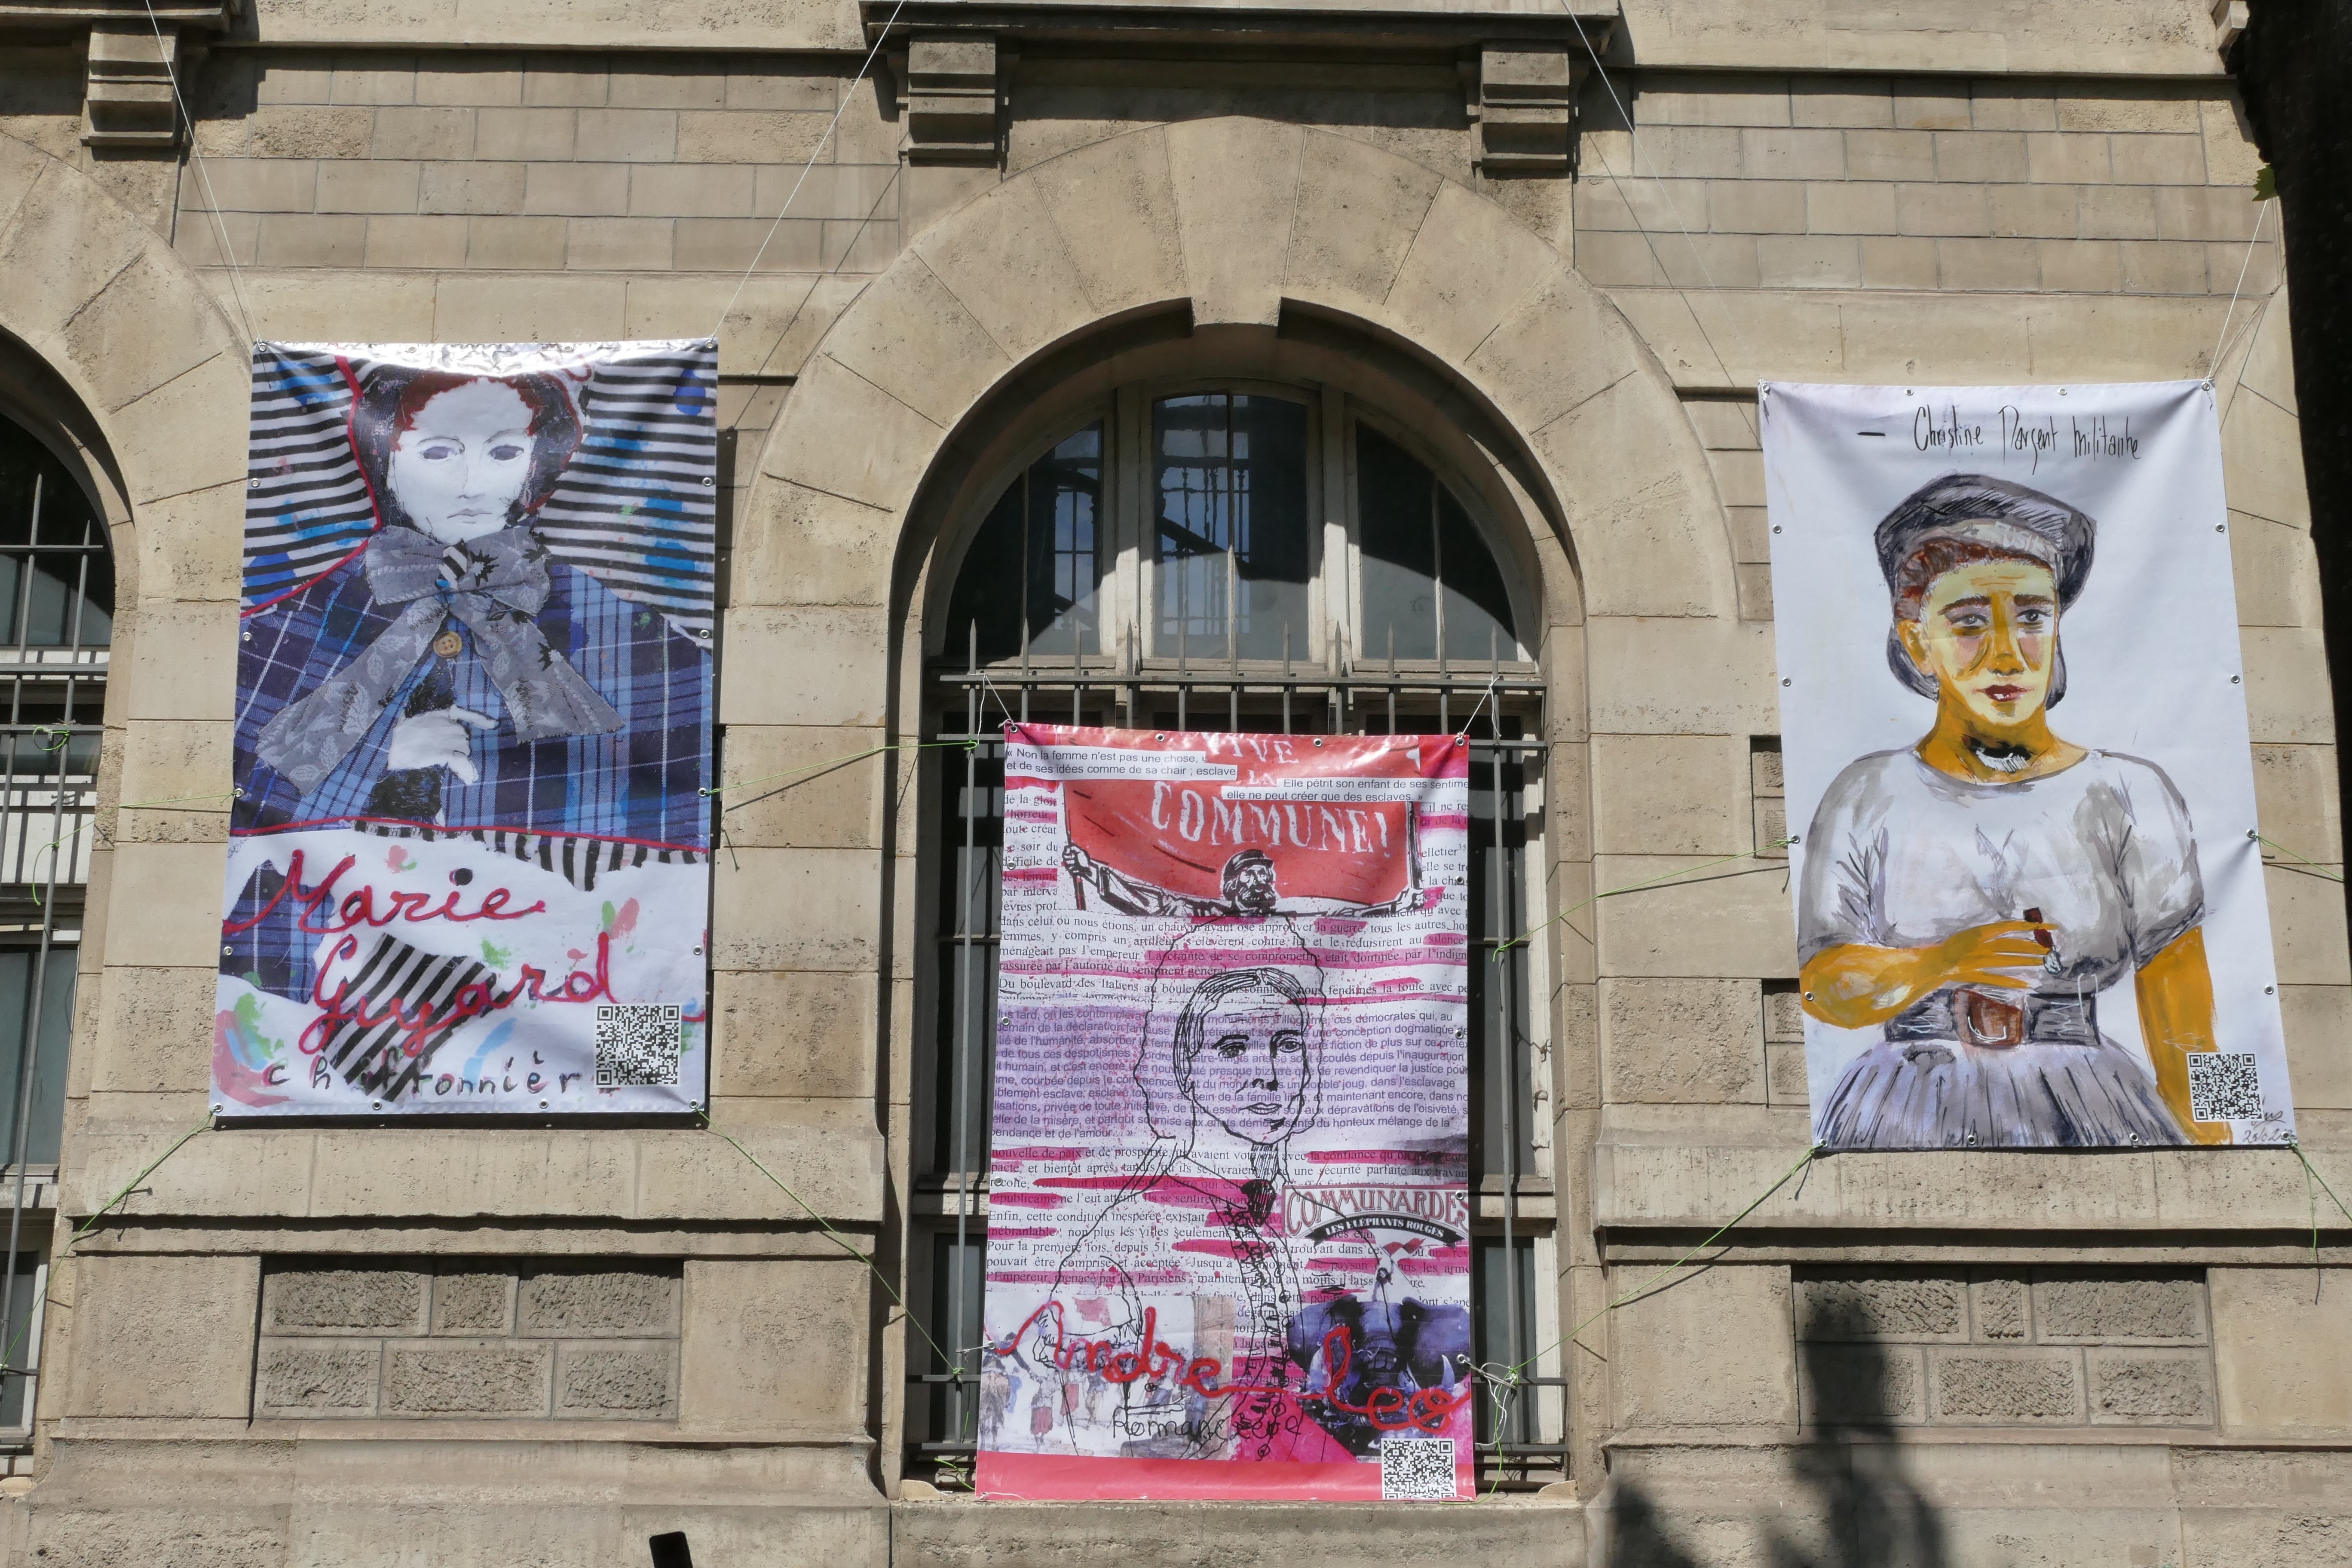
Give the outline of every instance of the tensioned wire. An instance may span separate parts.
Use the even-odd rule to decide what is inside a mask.
[[[888,18],[885,21],[848,88],[841,93],[835,110],[788,195],[782,205],[726,304],[711,334],[715,339],[723,331],[727,318],[755,271],[817,160],[831,141],[842,117],[890,34],[907,0],[898,0]]]
[[[1684,221],[1679,205],[1654,170],[1642,169],[1637,129],[1631,109],[1616,90],[1598,50],[1594,48],[1574,8],[1575,0],[1560,1],[1626,132],[1638,171],[1646,173],[1678,227],[1709,291],[1720,291],[1702,252]],[[1593,154],[1618,194],[1664,280],[1674,289],[1717,363],[1727,389],[1738,390],[1730,372],[1696,310],[1692,307],[1687,289],[1672,283],[1672,276],[1651,234],[1598,143],[1588,142]],[[1736,314],[1727,310],[1724,321],[1752,362],[1756,357],[1739,328]]]
[[[230,269],[232,293],[246,327],[248,344],[258,339],[236,259],[198,144],[195,123],[185,103],[173,65],[174,50],[165,39],[152,0],[144,2],[181,121],[187,126],[190,160],[195,170],[218,244]]]

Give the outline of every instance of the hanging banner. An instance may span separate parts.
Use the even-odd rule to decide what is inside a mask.
[[[255,346],[231,829],[214,1055],[214,1100],[234,1116],[683,1112],[704,1100],[717,345],[700,341],[595,344]]]
[[[1918,388],[1764,384],[1760,401],[1800,977],[1815,1133],[1828,1148],[2002,1148],[2278,1143],[2294,1128],[2262,867],[2215,400],[2203,383],[2061,387]]]
[[[1473,1494],[1466,1047],[1467,751],[1455,738],[1232,735],[1015,725],[1009,728],[978,1489],[1022,1498],[1452,1499]]]

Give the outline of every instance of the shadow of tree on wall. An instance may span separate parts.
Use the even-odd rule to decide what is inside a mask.
[[[1815,1340],[1809,1331],[1799,1337],[1808,1436],[1788,1449],[1790,1485],[1780,1518],[1759,1518],[1737,1560],[1767,1562],[1774,1568],[1945,1568],[1950,1559],[1945,1530],[1934,1506],[1908,1478],[1906,1447],[1896,1440],[1897,1424],[1925,1395],[1913,1363],[1898,1362],[1880,1344],[1868,1339]],[[1606,1561],[1611,1568],[1715,1568],[1687,1547],[1701,1520],[1725,1521],[1728,1512],[1697,1504],[1685,1521],[1660,1504],[1638,1483],[1621,1477],[1612,1484]]]

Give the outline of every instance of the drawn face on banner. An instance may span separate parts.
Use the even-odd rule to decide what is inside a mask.
[[[533,412],[513,385],[483,377],[432,395],[394,438],[388,468],[389,483],[400,508],[418,528],[441,543],[459,543],[502,530],[509,524],[531,472]]]
[[[1225,900],[1243,912],[1257,914],[1271,912],[1278,907],[1279,895],[1274,861],[1262,851],[1244,850],[1229,859],[1221,876]]]
[[[1307,1022],[1296,985],[1276,970],[1231,971],[1203,982],[1183,1011],[1177,1026],[1176,1064],[1179,1084],[1194,1105],[1234,1137],[1259,1146],[1277,1143],[1295,1131],[1303,1110],[1308,1076]]]
[[[1918,616],[1899,621],[1896,632],[1916,665],[1937,682],[1940,704],[1964,713],[1973,731],[1990,740],[2030,721],[2046,704],[2057,637],[2058,603],[2051,572],[2041,563],[1998,557],[1969,563],[1937,575],[1920,603]]]

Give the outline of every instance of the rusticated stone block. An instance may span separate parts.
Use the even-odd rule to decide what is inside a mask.
[[[1957,1279],[1887,1271],[1801,1277],[1796,1281],[1799,1337],[1811,1341],[1960,1341],[1968,1336],[1962,1282]]]
[[[2094,1349],[2085,1352],[2090,1391],[2090,1416],[2095,1423],[2142,1424],[2173,1426],[2210,1426],[2215,1418],[2216,1403],[2210,1361],[2203,1352]]]
[[[434,1280],[433,1333],[498,1334],[507,1332],[511,1326],[515,1285],[514,1274],[504,1271],[443,1273]]]
[[[598,1272],[548,1272],[530,1275],[521,1282],[519,1308],[519,1332],[572,1337],[674,1335],[677,1331],[677,1277],[674,1272],[647,1270]]]
[[[676,1409],[677,1346],[675,1341],[643,1343],[565,1344],[562,1346],[556,1377],[556,1414],[563,1416],[613,1418],[656,1419],[674,1416]]]
[[[420,1344],[394,1344],[387,1349],[383,1403],[384,1413],[409,1415],[540,1415],[549,1411],[552,1345],[509,1342],[443,1342]]]
[[[1813,1426],[1909,1424],[1922,1421],[1927,1416],[1922,1351],[1915,1347],[1859,1344],[1807,1344],[1801,1352],[1805,1420]]]
[[[2066,1352],[1968,1352],[1941,1353],[1933,1362],[1934,1418],[1944,1423],[1992,1425],[2080,1424],[2084,1420],[2082,1381],[2077,1355]]]
[[[264,1331],[278,1333],[418,1332],[424,1325],[426,1275],[414,1270],[393,1268],[288,1269],[271,1273],[264,1283]]]
[[[2026,1280],[2017,1278],[1993,1278],[1976,1280],[1970,1285],[1973,1338],[1981,1343],[2022,1341],[2031,1337],[2030,1295]]]
[[[2201,1342],[2207,1338],[2202,1282],[2193,1275],[2103,1274],[2037,1273],[2032,1289],[2040,1340],[2045,1342]]]
[[[376,1342],[322,1343],[313,1341],[264,1342],[259,1351],[257,1403],[258,1415],[294,1414],[315,1416],[363,1416],[375,1411],[381,1348]]]

